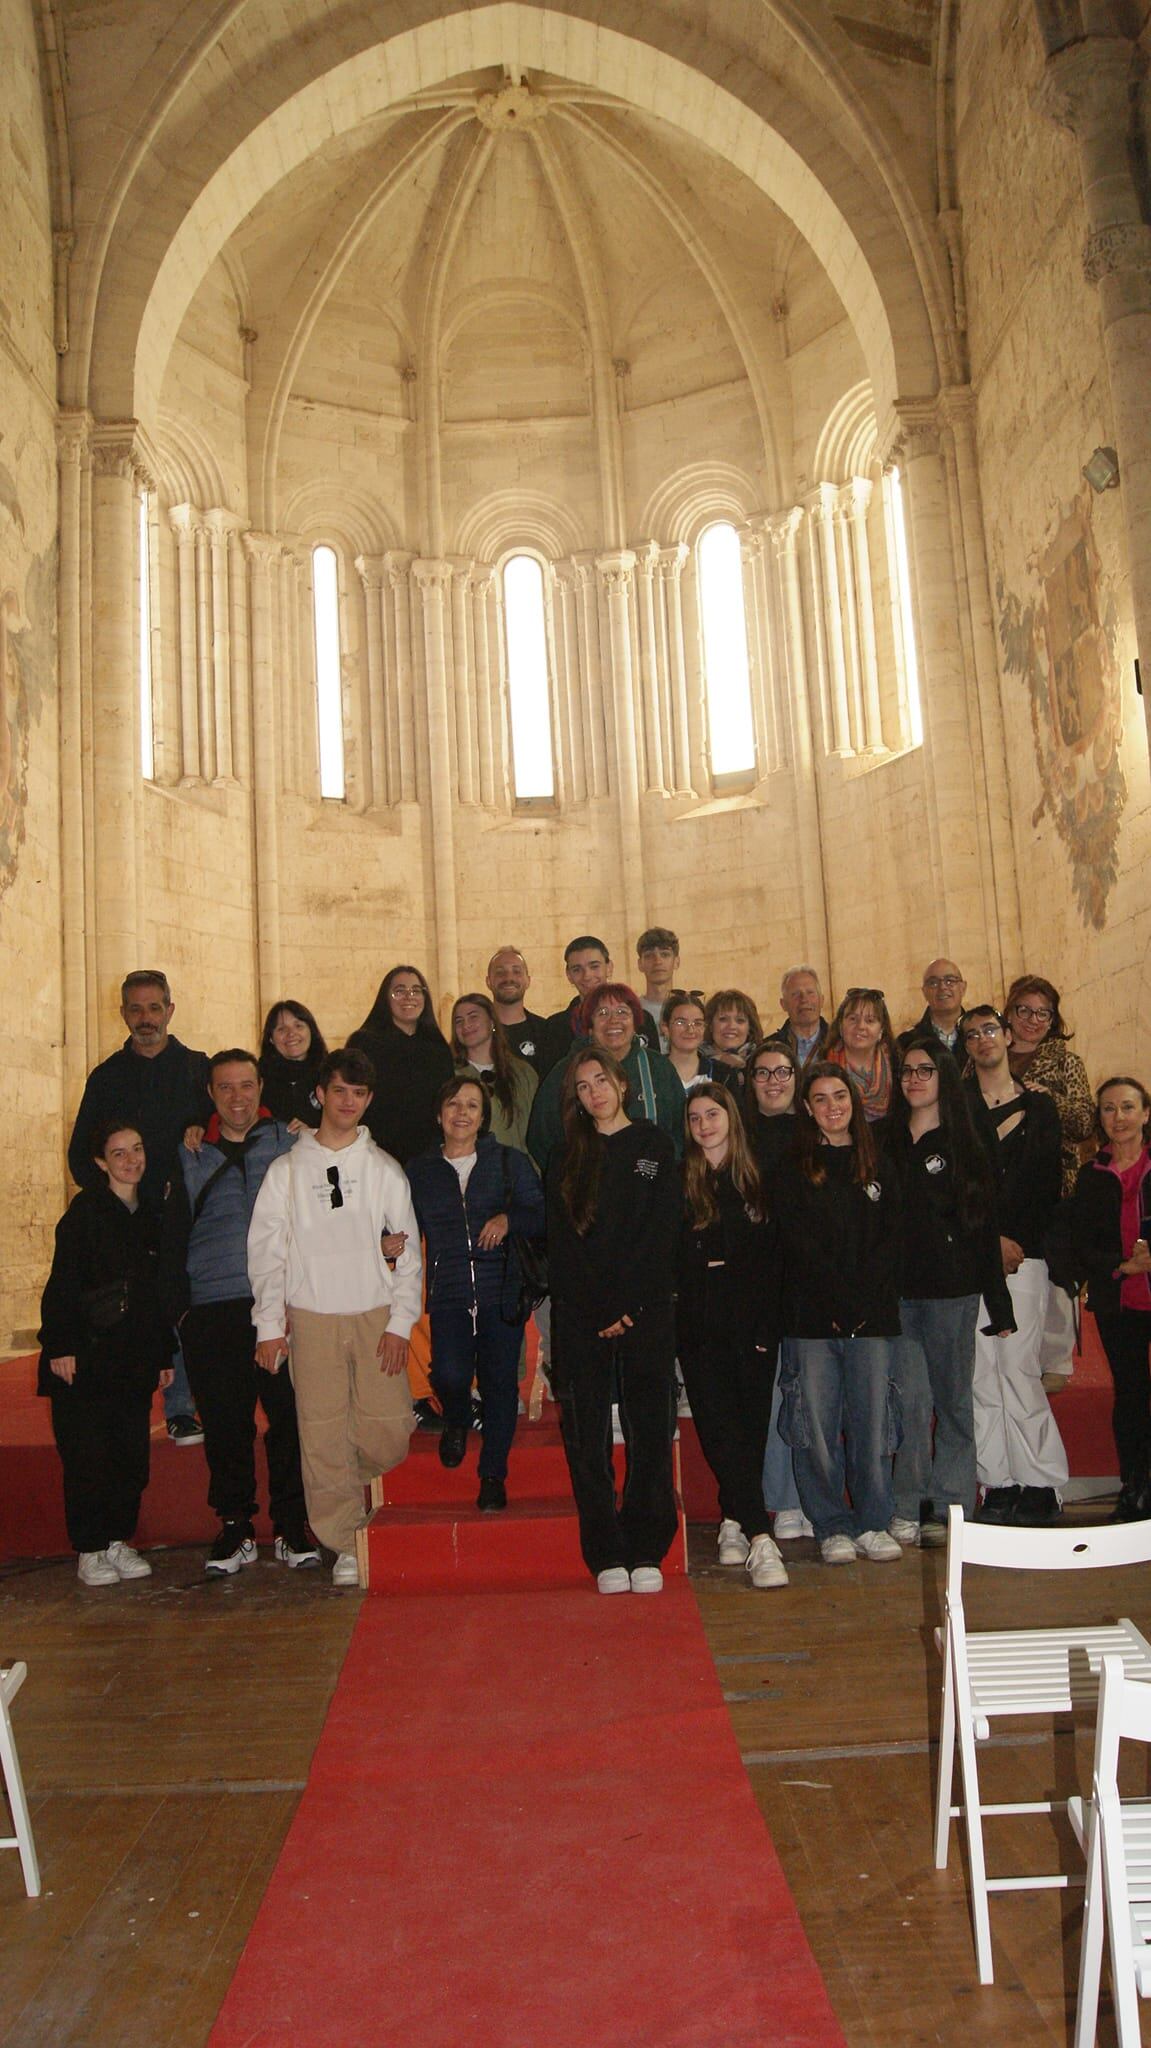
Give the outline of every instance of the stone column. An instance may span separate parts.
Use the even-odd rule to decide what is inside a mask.
[[[119,1035],[116,1013],[120,981],[138,962],[142,937],[139,899],[140,803],[137,545],[137,488],[146,480],[135,422],[97,423],[92,436],[93,827],[95,870],[96,973],[103,1053],[112,1050]]]
[[[577,630],[574,616],[575,578],[572,562],[565,560],[553,565],[553,613],[561,734],[565,757],[565,783],[572,801],[583,801],[588,795],[584,759],[584,740]]]
[[[435,558],[414,560],[411,571],[421,597],[426,671],[431,849],[435,896],[436,994],[441,1005],[454,995],[457,987],[459,949],[454,837],[454,790],[450,746],[446,629],[446,611],[452,579],[451,563]]]
[[[225,786],[235,786],[231,708],[231,615],[229,601],[229,533],[232,521],[228,512],[217,509],[208,512],[206,522],[209,553],[211,638],[210,643],[213,721],[215,744],[215,782]]]
[[[636,550],[639,641],[645,736],[646,788],[649,794],[661,795],[668,793],[672,781],[665,764],[665,736],[661,714],[654,578],[660,550],[655,542],[646,542]]]
[[[397,763],[399,772],[398,801],[413,803],[416,799],[416,764],[413,693],[414,684],[411,629],[410,573],[412,562],[411,554],[388,550],[382,558],[392,595],[395,666],[393,683],[398,712],[395,737],[398,748]]]
[[[91,815],[90,760],[91,722],[90,677],[85,659],[85,622],[88,595],[89,417],[83,414],[66,414],[58,419],[60,549],[58,609],[60,700],[59,725],[62,948],[64,1126],[69,1128],[98,1045],[95,1008],[94,907],[91,898],[92,873],[87,848]]]
[[[580,671],[583,685],[580,695],[584,721],[585,759],[587,764],[589,794],[605,795],[608,788],[603,710],[603,684],[599,633],[598,600],[594,577],[594,557],[582,553],[572,558],[576,584]]]
[[[825,962],[831,986],[832,968],[825,888],[819,787],[813,731],[797,540],[804,520],[804,508],[797,506],[765,520],[778,582],[782,640],[782,668],[786,685],[794,811],[795,863],[804,921],[804,957]]]
[[[808,504],[814,543],[813,554],[817,601],[821,602],[822,638],[827,667],[827,701],[830,718],[829,752],[842,756],[850,755],[853,750],[847,680],[846,654],[835,541],[835,486],[824,483],[819,485]]]
[[[178,662],[182,782],[188,784],[201,780],[201,767],[198,694],[195,536],[199,516],[189,504],[171,509],[168,517],[175,541],[177,578],[177,622],[179,653]]]
[[[476,800],[476,769],[473,733],[474,726],[473,679],[469,660],[468,609],[468,590],[474,562],[472,558],[452,557],[449,563],[452,573],[450,594],[456,771],[456,777],[460,803],[474,804]]]
[[[383,599],[384,565],[382,556],[360,556],[355,557],[355,567],[363,587],[366,628],[366,666],[367,674],[369,774],[363,778],[365,802],[381,808],[389,801],[387,767],[387,731],[384,672]]]
[[[844,538],[851,565],[855,596],[856,632],[860,677],[860,695],[862,724],[860,742],[863,751],[871,753],[883,750],[884,743],[871,567],[867,522],[873,494],[872,482],[864,477],[852,477],[840,491],[840,505],[844,521]]]
[[[251,716],[249,660],[249,619],[247,561],[242,542],[242,528],[239,521],[232,521],[227,534],[230,665],[230,708],[233,775],[241,787],[249,788],[251,777]]]
[[[597,556],[596,567],[607,606],[616,746],[616,785],[620,832],[622,893],[625,927],[630,944],[646,922],[645,893],[638,759],[638,740],[632,648],[631,600],[636,555],[629,549]]]
[[[739,530],[745,622],[757,780],[764,777],[777,766],[777,750],[771,701],[771,675],[766,590],[763,575],[764,534],[752,525]]]
[[[679,542],[660,551],[659,572],[663,588],[667,643],[667,666],[670,709],[669,732],[674,751],[673,794],[686,796],[693,793],[691,736],[690,732],[682,596],[682,573],[689,554],[687,543]]]
[[[472,639],[475,659],[475,684],[479,786],[479,801],[485,806],[494,806],[502,795],[502,764],[497,764],[493,739],[495,726],[492,697],[493,683],[491,657],[492,614],[495,571],[489,564],[474,571],[471,580],[473,619]]]
[[[279,761],[275,619],[278,602],[278,565],[282,552],[281,542],[270,534],[247,532],[242,538],[250,567],[251,633],[250,641],[256,944],[257,948],[257,976],[261,1012],[282,995],[280,928],[280,872],[278,839]]]

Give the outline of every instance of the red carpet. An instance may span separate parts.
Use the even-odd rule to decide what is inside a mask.
[[[676,1577],[661,1597],[603,1599],[591,1589],[365,1601],[301,1804],[211,2040],[217,2048],[610,2048],[829,2048],[843,2040],[749,1787],[689,1586]]]

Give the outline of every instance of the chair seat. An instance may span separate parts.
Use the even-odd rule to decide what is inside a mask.
[[[1122,1659],[1125,1676],[1151,1682],[1151,1646],[1127,1617],[1113,1623],[1095,1627],[976,1633],[967,1635],[967,1660],[973,1714],[981,1720],[991,1716],[1068,1713],[1078,1708],[1096,1709],[1101,1658],[1112,1654]]]

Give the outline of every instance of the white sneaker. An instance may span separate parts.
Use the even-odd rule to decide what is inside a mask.
[[[777,1512],[774,1519],[773,1535],[776,1542],[812,1538],[814,1534],[813,1526],[800,1507]]]
[[[746,1566],[752,1585],[757,1588],[772,1588],[785,1586],[790,1582],[779,1551],[771,1536],[762,1533],[752,1540]]]
[[[120,1580],[138,1579],[152,1575],[152,1565],[129,1545],[121,1540],[109,1545],[106,1554],[107,1560],[113,1566]]]
[[[120,1583],[120,1575],[110,1560],[107,1551],[79,1553],[78,1564],[78,1578],[85,1585],[94,1587],[111,1585]]]
[[[870,1530],[861,1533],[854,1541],[855,1553],[873,1562],[890,1562],[899,1560],[903,1555],[899,1541],[885,1530]]]
[[[856,1547],[853,1539],[845,1534],[836,1534],[822,1540],[820,1547],[822,1561],[828,1565],[844,1565],[854,1563],[857,1556]]]
[[[351,1553],[339,1553],[336,1558],[332,1570],[332,1584],[337,1587],[359,1587],[359,1570],[356,1556]]]
[[[920,1526],[919,1521],[894,1515],[889,1525],[889,1534],[902,1548],[918,1548],[920,1544]]]
[[[660,1568],[652,1565],[644,1565],[632,1569],[630,1576],[630,1585],[632,1593],[655,1594],[663,1591],[663,1576]]]
[[[738,1523],[730,1519],[724,1519],[720,1525],[718,1535],[718,1563],[723,1566],[735,1566],[744,1564],[748,1557],[750,1546]]]
[[[631,1590],[631,1577],[627,1568],[622,1566],[602,1569],[597,1575],[597,1586],[600,1594],[615,1594],[626,1593]]]
[[[285,1536],[277,1535],[274,1544],[274,1553],[276,1560],[284,1564],[290,1569],[296,1569],[318,1566],[321,1562],[319,1548],[305,1537],[301,1537],[295,1545]]]

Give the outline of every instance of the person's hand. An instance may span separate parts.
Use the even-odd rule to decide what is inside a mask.
[[[1001,1255],[1004,1273],[1008,1275],[1016,1273],[1022,1265],[1026,1256],[1022,1247],[1018,1242],[1007,1236],[1000,1236]]]
[[[380,1359],[382,1373],[391,1376],[396,1376],[406,1371],[408,1358],[409,1340],[384,1330],[377,1346],[377,1353]]]
[[[403,1254],[407,1241],[407,1232],[381,1233],[381,1251],[386,1261],[393,1262],[399,1259]]]
[[[258,1341],[255,1348],[256,1363],[259,1368],[273,1374],[277,1373],[287,1353],[285,1337],[282,1336]]]
[[[479,1248],[486,1251],[496,1248],[508,1238],[509,1220],[506,1212],[498,1212],[486,1222],[479,1233],[478,1242]]]
[[[287,1123],[286,1128],[290,1134],[298,1134],[310,1127],[301,1119],[297,1117],[292,1119]]]
[[[175,1378],[175,1367],[167,1367],[160,1370],[158,1378],[158,1386],[161,1392],[166,1392],[173,1383]]]
[[[204,1127],[197,1124],[191,1124],[184,1130],[183,1141],[184,1145],[191,1153],[196,1154],[200,1151],[204,1140]]]
[[[1117,1271],[1129,1277],[1151,1273],[1151,1251],[1146,1240],[1140,1236],[1135,1242],[1130,1257],[1119,1264]]]
[[[634,1327],[633,1320],[629,1315],[623,1315],[614,1322],[597,1333],[603,1339],[613,1339],[622,1336],[626,1330]]]
[[[69,1385],[73,1384],[77,1368],[77,1360],[74,1355],[50,1359],[50,1368],[53,1374]]]

